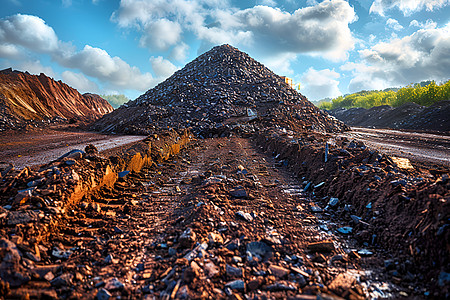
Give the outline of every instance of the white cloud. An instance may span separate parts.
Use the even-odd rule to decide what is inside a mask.
[[[64,7],[68,7],[72,5],[72,0],[62,0],[62,4]]]
[[[187,0],[156,0],[152,1],[132,0],[122,0],[119,8],[110,18],[121,27],[133,28],[142,33],[141,45],[162,49],[184,42],[181,33],[190,33],[195,35],[201,42],[200,52],[213,45],[228,43],[241,48],[252,49],[268,57],[288,53],[306,53],[327,58],[333,60],[341,60],[347,58],[347,51],[353,48],[354,40],[348,25],[357,19],[354,9],[345,0],[326,0],[316,5],[299,9],[292,13],[287,12],[280,9],[261,5],[242,10],[228,6],[227,1]]]
[[[144,73],[143,75],[137,67],[132,67],[120,58],[116,56],[112,58],[105,50],[86,45],[82,51],[68,55],[59,57],[58,60],[64,66],[80,70],[85,74],[96,78],[113,86],[123,88],[135,89],[143,91],[154,85],[155,81],[150,73]]]
[[[81,93],[91,92],[92,93],[97,93],[99,89],[97,84],[94,82],[90,80],[81,73],[76,73],[69,71],[64,71],[62,74],[63,81],[70,86],[75,88],[76,89]]]
[[[387,28],[388,27],[396,31],[399,31],[403,29],[403,26],[399,24],[399,22],[397,20],[390,18],[386,21]]]
[[[152,68],[155,73],[157,77],[164,78],[164,79],[168,77],[174,73],[178,68],[169,61],[160,56],[157,57],[151,57],[149,61],[150,61]]]
[[[20,58],[22,55],[21,51],[14,45],[8,44],[0,44],[0,58],[15,59]]]
[[[171,46],[176,44],[180,40],[180,36],[182,31],[180,24],[166,19],[160,19],[146,26],[144,35],[140,38],[140,45],[143,47],[147,47],[151,49],[165,51]]]
[[[13,67],[24,72],[27,71],[32,74],[38,75],[43,72],[46,76],[54,78],[58,78],[57,74],[56,73],[51,67],[47,66],[43,66],[39,60],[24,60],[26,61],[22,61],[17,64]]]
[[[183,42],[173,48],[169,56],[172,59],[178,61],[184,61],[187,57],[187,53],[189,49],[189,46]]]
[[[338,87],[339,81],[337,80],[341,75],[333,70],[328,69],[320,70],[316,70],[313,68],[309,68],[301,77],[302,82],[301,93],[307,97],[311,100],[320,100],[324,98],[334,98],[340,96],[342,94]]]
[[[144,91],[153,86],[156,82],[150,73],[142,73],[137,67],[131,66],[117,56],[112,57],[105,50],[87,45],[80,51],[78,51],[67,43],[60,41],[57,36],[52,27],[48,26],[45,21],[35,16],[19,14],[0,19],[0,57],[11,58],[20,54],[20,48],[27,49],[31,54],[38,53],[48,54],[52,59],[61,65],[73,69],[78,69],[84,74],[98,79],[113,89],[126,88]],[[24,69],[31,72],[32,68],[36,69],[36,64],[29,64],[30,70]]]
[[[419,22],[416,20],[412,20],[409,25],[411,27],[417,27],[425,29],[433,29],[437,27],[437,23],[430,19],[427,19],[425,23],[421,22]]]
[[[370,8],[370,13],[376,13],[384,17],[386,11],[396,8],[400,10],[405,16],[409,16],[413,13],[423,10],[432,11],[448,5],[450,4],[450,0],[400,0],[402,1],[394,0],[375,0]]]
[[[272,57],[263,58],[262,61],[266,67],[267,66],[270,69],[277,74],[285,76],[287,75],[291,75],[295,72],[291,69],[291,62],[295,60],[296,60],[297,56],[296,54],[290,53],[285,53],[277,55],[276,55]]]
[[[350,83],[349,87],[350,91],[373,88],[377,89],[400,85],[404,85],[431,79],[439,81],[450,78],[450,40],[450,23],[443,27],[435,29],[420,29],[411,35],[402,38],[376,44],[372,48],[359,51],[362,61],[358,63],[347,63],[342,68],[343,70],[352,71],[354,76]]]
[[[267,6],[271,6],[273,7],[277,5],[276,1],[272,0],[262,0],[257,4]]]
[[[58,39],[53,29],[45,23],[45,21],[38,17],[30,15],[18,14],[1,19],[0,20],[0,44],[19,45],[34,51],[44,53],[49,53],[57,50],[59,45]]]

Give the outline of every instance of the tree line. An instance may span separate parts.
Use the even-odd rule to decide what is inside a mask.
[[[409,102],[412,102],[424,106],[429,106],[437,102],[445,100],[450,100],[450,80],[438,86],[435,81],[431,81],[423,82],[397,89],[389,89],[381,91],[363,91],[343,96],[340,96],[329,101],[320,101],[318,105],[319,108],[329,110],[339,108],[352,108],[356,107],[369,108],[376,106],[387,105],[397,107]]]

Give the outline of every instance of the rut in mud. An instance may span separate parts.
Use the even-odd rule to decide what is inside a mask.
[[[272,157],[261,153],[249,139],[237,138],[208,139],[192,144],[187,151],[170,161],[151,169],[145,169],[140,173],[130,173],[117,181],[112,189],[104,189],[79,204],[79,208],[68,214],[65,226],[43,247],[59,250],[47,256],[45,251],[41,252],[42,261],[36,264],[35,275],[43,280],[34,280],[13,291],[12,296],[35,295],[70,298],[99,298],[110,295],[135,298],[213,298],[211,299],[253,297],[283,298],[297,295],[298,299],[314,299],[318,293],[324,297],[336,295],[350,299],[374,298],[405,294],[405,290],[386,282],[387,276],[379,266],[383,264],[382,257],[365,249],[343,231],[344,226],[335,220],[330,220],[334,210],[331,206],[325,211],[319,208],[312,196],[303,191],[304,185],[296,179]]]

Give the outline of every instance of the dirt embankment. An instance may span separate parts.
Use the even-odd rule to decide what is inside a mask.
[[[300,178],[304,178],[310,182],[309,190],[319,197],[323,197],[324,205],[333,197],[337,198],[340,209],[339,218],[345,218],[353,215],[354,235],[360,242],[393,251],[395,261],[404,265],[403,273],[412,279],[429,280],[434,284],[438,283],[448,289],[448,281],[438,279],[448,277],[449,257],[449,246],[450,188],[449,169],[431,170],[416,168],[401,159],[392,158],[366,147],[362,142],[351,141],[345,138],[337,138],[330,135],[315,139],[307,135],[277,130],[269,130],[258,135],[257,141],[263,148],[277,156],[280,162],[290,166],[293,172]],[[325,162],[325,148],[328,143],[327,161]]]
[[[335,117],[350,126],[382,128],[399,129],[406,129],[418,131],[429,131],[450,133],[450,100],[438,102],[428,107],[421,106],[414,103],[408,103],[396,108],[387,105],[375,107],[368,109],[363,108],[339,109],[335,109],[328,112]]]

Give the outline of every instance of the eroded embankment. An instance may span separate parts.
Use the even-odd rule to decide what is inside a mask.
[[[449,216],[450,181],[447,171],[420,170],[408,165],[404,166],[395,158],[388,157],[368,148],[363,144],[343,138],[334,138],[328,135],[318,135],[296,134],[288,131],[276,129],[260,133],[255,138],[259,145],[274,155],[300,178],[304,179],[305,189],[315,194],[318,198],[322,198],[324,207],[332,198],[338,198],[336,216],[343,219],[347,218],[353,229],[352,233],[359,242],[379,248],[383,247],[395,255],[395,259],[386,263],[386,270],[395,270],[392,277],[402,283],[423,280],[439,288],[444,296],[448,291],[449,243]],[[327,161],[325,162],[325,147],[328,142],[328,150]]]
[[[148,167],[155,163],[163,161],[176,154],[188,143],[191,137],[187,131],[180,133],[172,130],[158,135],[153,135],[142,141],[136,143],[127,150],[108,158],[100,157],[94,146],[87,146],[85,152],[80,150],[72,151],[59,159],[39,167],[31,168],[27,167],[20,171],[10,167],[3,168],[1,173],[0,198],[1,207],[0,246],[2,250],[0,272],[1,282],[0,295],[6,281],[11,287],[18,286],[31,279],[32,274],[20,261],[19,249],[32,261],[40,261],[40,255],[39,244],[57,233],[64,220],[65,215],[72,209],[76,207],[82,199],[97,191],[101,188],[113,186],[118,178],[130,172],[138,172],[144,167]],[[59,251],[56,247],[53,251],[55,255],[65,255]]]

